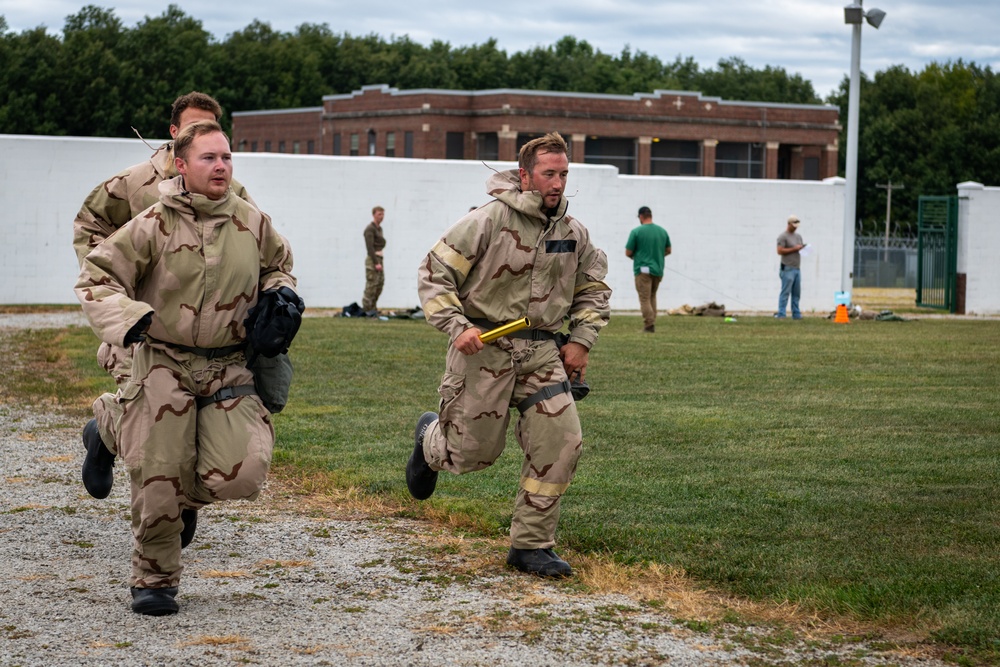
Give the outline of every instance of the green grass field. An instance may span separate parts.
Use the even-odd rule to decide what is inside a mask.
[[[642,334],[639,317],[615,316],[590,357],[591,396],[579,404],[586,445],[574,483],[564,500],[559,539],[561,547],[604,556],[623,563],[659,563],[677,567],[709,585],[754,600],[798,603],[803,609],[910,628],[940,643],[956,646],[973,661],[994,662],[1000,652],[1000,321],[952,320],[836,324],[820,318],[793,322],[751,317],[729,324],[717,318],[661,318],[655,335]],[[328,473],[337,484],[407,502],[403,468],[412,447],[412,428],[421,411],[435,408],[447,339],[423,322],[308,318],[292,350],[297,374],[288,408],[275,418],[278,439],[275,462],[284,469]],[[460,477],[443,475],[429,506],[488,536],[502,536],[507,529],[521,459],[511,434],[506,452],[492,469]],[[58,341],[78,377],[76,391],[92,392],[101,375],[91,357],[95,343],[89,331],[71,330]]]

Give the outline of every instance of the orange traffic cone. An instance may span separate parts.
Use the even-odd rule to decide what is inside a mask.
[[[836,309],[834,323],[850,323],[847,307],[845,304],[839,304]]]

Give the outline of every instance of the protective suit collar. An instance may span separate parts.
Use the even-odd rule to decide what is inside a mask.
[[[235,211],[237,205],[231,187],[223,197],[217,200],[213,200],[203,195],[189,192],[184,187],[183,176],[180,175],[160,183],[159,188],[161,201],[164,205],[182,212],[189,214],[193,211],[201,215],[197,217],[218,218],[230,218]],[[226,221],[220,219],[220,223]]]
[[[568,201],[562,194],[555,213],[549,218],[542,210],[542,199],[538,191],[521,192],[519,173],[517,169],[494,173],[487,181],[487,193],[528,217],[537,219],[543,224],[551,220],[558,222],[565,216],[568,206]]]

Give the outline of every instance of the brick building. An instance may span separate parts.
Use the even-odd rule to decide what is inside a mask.
[[[401,90],[384,85],[371,85],[349,94],[323,96],[322,106],[296,109],[233,112],[233,139],[235,151],[384,156],[423,159],[516,160],[518,148],[529,140],[551,130],[561,132],[571,147],[570,161],[614,165],[622,174],[818,180],[837,175],[839,112],[835,106],[726,101],[692,92],[670,91],[616,95],[502,89],[475,91],[421,89]]]

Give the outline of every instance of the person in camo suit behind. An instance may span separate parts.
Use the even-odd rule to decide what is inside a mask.
[[[228,138],[215,121],[198,121],[183,128],[174,141],[175,163],[180,175],[160,183],[160,200],[98,245],[84,259],[75,292],[95,333],[108,344],[126,348],[134,344],[131,380],[120,390],[122,414],[118,445],[131,477],[133,546],[131,584],[133,612],[151,615],[176,614],[181,552],[181,511],[222,500],[258,497],[269,466],[274,440],[270,414],[255,393],[253,373],[246,368],[244,321],[257,302],[281,292],[295,299],[291,252],[266,215],[231,192],[232,160]]]
[[[92,250],[132,218],[159,201],[159,184],[178,175],[175,164],[173,142],[161,144],[147,161],[131,166],[96,186],[87,196],[73,223],[73,245],[80,265]],[[83,428],[83,442],[87,451],[82,472],[83,484],[91,496],[101,499],[109,496],[113,483],[113,465],[118,452],[117,431],[121,416],[121,389],[126,386],[131,376],[132,360],[131,349],[102,342],[97,353],[98,362],[115,380],[118,391],[98,396],[93,405],[94,417]],[[175,98],[172,104],[169,131],[172,140],[187,125],[200,120],[219,120],[223,110],[214,98],[197,90]],[[196,529],[197,515],[195,509],[185,509],[183,519],[185,529],[183,536],[184,547],[192,540]],[[235,195],[253,204],[253,200],[242,185],[234,179],[231,184]]]
[[[362,301],[362,309],[368,317],[378,317],[377,302],[383,290],[385,278],[384,265],[384,250],[386,243],[383,231],[381,227],[384,220],[384,208],[376,205],[372,210],[372,220],[366,227],[363,233],[366,249],[365,267],[366,271],[366,283]]]
[[[410,495],[422,500],[433,494],[440,469],[459,474],[490,467],[503,451],[511,406],[521,411],[514,433],[525,455],[511,526],[511,546],[506,563],[522,571],[549,577],[571,576],[573,569],[553,552],[561,498],[571,482],[583,446],[580,422],[568,379],[576,374],[582,383],[592,346],[609,319],[610,288],[604,283],[608,263],[605,253],[592,245],[587,228],[567,214],[568,203],[563,194],[568,173],[567,145],[559,134],[551,133],[524,144],[519,156],[519,169],[493,175],[486,186],[494,200],[461,218],[430,251],[418,270],[418,292],[428,322],[451,337],[441,388],[440,414],[425,412],[417,422],[413,452],[405,470]],[[483,345],[480,333],[526,316],[532,327]],[[569,318],[569,342],[558,348],[554,336]]]

